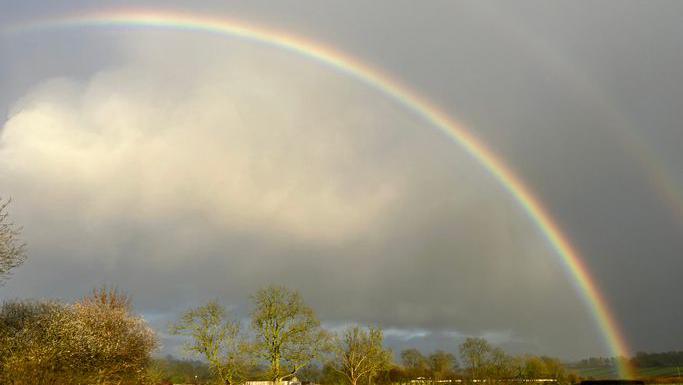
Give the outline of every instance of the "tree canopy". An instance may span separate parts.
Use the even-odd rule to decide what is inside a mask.
[[[296,373],[326,352],[330,350],[330,336],[321,326],[312,309],[305,304],[299,293],[281,286],[270,286],[260,290],[252,297],[253,309],[251,315],[252,326],[256,337],[254,348],[255,352],[269,364],[271,380],[278,382],[293,377]]]
[[[336,370],[343,375],[350,385],[356,385],[362,379],[372,380],[380,371],[388,368],[391,362],[391,352],[383,347],[383,334],[381,330],[377,328],[364,329],[358,326],[354,326],[346,330],[341,337],[338,343],[335,366]]]

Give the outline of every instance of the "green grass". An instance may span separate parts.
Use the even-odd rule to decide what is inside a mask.
[[[601,367],[597,368],[573,368],[569,370],[575,373],[583,378],[589,378],[602,379],[613,378],[618,377],[617,372],[615,368]]]
[[[591,377],[597,379],[605,379],[618,377],[618,375],[615,368],[571,368],[569,370],[584,378],[588,378]],[[664,367],[642,368],[636,369],[638,377],[642,378],[657,377],[675,377],[679,375],[678,367]],[[680,369],[680,373],[683,374],[683,365]]]

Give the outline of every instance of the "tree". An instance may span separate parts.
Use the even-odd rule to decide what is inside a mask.
[[[133,315],[126,309],[89,301],[83,301],[73,304],[65,304],[57,302],[5,302],[0,309],[0,383],[36,385],[49,384],[74,385],[97,384],[139,384],[146,379],[151,353],[156,346],[156,338],[142,319]]]
[[[346,330],[339,342],[336,350],[337,354],[337,360],[335,368],[338,372],[342,374],[351,385],[357,385],[359,380],[364,378],[371,382],[372,378],[381,370],[388,368],[391,361],[391,352],[383,348],[383,334],[381,329],[373,328],[366,330],[356,326]]]
[[[401,361],[403,366],[411,377],[415,378],[425,376],[429,366],[427,359],[420,351],[414,348],[409,349],[401,351]]]
[[[248,365],[249,349],[246,340],[240,335],[240,324],[229,317],[225,309],[214,300],[204,305],[184,312],[179,321],[169,327],[172,334],[190,336],[192,340],[185,345],[187,351],[203,357],[208,363],[211,370],[223,384],[233,384],[242,380]]]
[[[547,370],[545,363],[541,358],[536,356],[529,355],[525,357],[524,366],[524,375],[526,379],[537,379],[544,378],[546,374]]]
[[[127,311],[130,311],[132,302],[130,296],[120,290],[115,286],[110,287],[103,285],[104,286],[94,288],[89,295],[85,296],[81,301],[82,304],[94,306],[100,306],[109,307],[113,309],[119,309]]]
[[[632,358],[630,363],[635,366],[640,367],[662,367],[671,366],[676,367],[683,366],[683,351],[668,351],[670,352],[651,353],[641,352],[637,352],[635,357]],[[624,357],[614,357],[615,364],[619,364],[618,360],[624,360]]]
[[[141,317],[133,315],[127,307],[119,306],[130,299],[127,295],[114,291],[115,297],[110,297],[110,301],[103,303],[87,299],[69,306],[70,311],[63,320],[59,320],[58,329],[62,330],[61,340],[65,342],[64,351],[72,354],[68,361],[74,364],[72,368],[74,372],[83,374],[86,383],[101,384],[105,383],[130,384],[138,384],[145,379],[151,360],[151,353],[157,346],[156,336]]]
[[[173,384],[187,384],[199,381],[202,383],[207,383],[211,380],[213,376],[207,363],[199,360],[176,359],[171,354],[164,357],[154,359],[151,369],[152,373],[150,380],[153,380],[152,384],[158,385]]]
[[[329,336],[322,328],[312,309],[305,305],[299,293],[280,286],[270,286],[258,291],[252,298],[254,308],[251,313],[253,329],[256,335],[255,350],[269,365],[270,378],[276,382],[293,377],[297,371],[306,366],[330,349]]]
[[[463,361],[470,373],[472,379],[479,379],[485,370],[488,363],[487,355],[491,351],[491,347],[485,339],[481,338],[467,338],[460,346],[460,354]]]
[[[297,377],[302,382],[318,384],[320,383],[323,376],[322,369],[316,363],[311,363],[303,368],[298,372]]]
[[[545,365],[545,372],[544,377],[559,380],[564,380],[566,376],[566,372],[564,366],[558,358],[548,357],[543,355],[541,358]]]
[[[429,356],[428,360],[430,374],[432,379],[436,381],[441,379],[453,373],[454,370],[457,366],[457,362],[456,358],[453,354],[439,350],[437,350]]]
[[[336,368],[337,363],[333,361],[329,361],[323,365],[321,372],[320,384],[331,385],[340,385],[346,383],[346,379]]]
[[[38,385],[59,381],[67,370],[68,363],[58,355],[62,351],[57,343],[59,342],[58,333],[55,333],[55,320],[63,319],[63,312],[69,311],[65,305],[55,302],[21,301],[3,302],[0,311],[0,383],[25,384],[34,383]]]
[[[488,377],[496,380],[507,379],[515,376],[515,370],[514,363],[511,357],[504,352],[500,347],[490,349],[488,362],[489,364]]]
[[[7,210],[10,200],[2,200],[0,197],[0,283],[7,279],[11,275],[11,270],[23,263],[26,257],[25,252],[25,244],[19,240],[21,229],[10,221]]]
[[[383,385],[389,385],[399,383],[404,383],[409,382],[414,378],[407,374],[404,367],[393,364],[387,368],[379,373],[375,379],[375,383]]]

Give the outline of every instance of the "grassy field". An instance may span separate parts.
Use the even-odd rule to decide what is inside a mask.
[[[683,367],[654,367],[652,368],[637,368],[637,376],[641,378],[660,377],[676,377],[683,373]],[[615,368],[606,368],[602,367],[600,368],[571,368],[570,371],[575,373],[584,378],[606,379],[618,377]]]

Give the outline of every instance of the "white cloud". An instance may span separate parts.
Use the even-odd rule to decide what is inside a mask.
[[[429,336],[431,333],[431,331],[424,329],[405,329],[393,328],[389,328],[384,331],[384,335],[389,338],[394,338],[402,340],[407,340],[423,338]]]
[[[278,71],[290,63],[256,63],[247,61],[239,65],[211,66],[191,75],[180,84],[167,83],[170,75],[147,67],[128,67],[102,72],[83,85],[63,80],[48,82],[23,100],[5,124],[1,139],[2,179],[50,190],[51,194],[62,197],[93,221],[105,221],[124,213],[146,217],[166,217],[180,210],[190,210],[227,229],[258,232],[266,229],[309,240],[338,241],[367,230],[394,198],[397,187],[388,175],[366,176],[366,155],[358,153],[358,133],[367,132],[360,140],[372,141],[373,121],[362,104],[352,102],[339,111],[329,112],[329,105],[338,99],[324,87],[335,86],[333,77],[315,84],[281,78]]]

